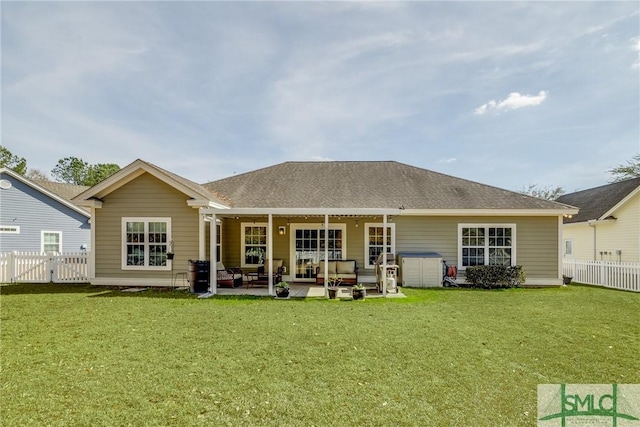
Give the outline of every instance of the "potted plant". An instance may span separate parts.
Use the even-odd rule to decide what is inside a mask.
[[[276,297],[281,298],[288,298],[289,296],[290,288],[289,284],[285,281],[281,281],[275,285],[276,293]]]
[[[354,300],[359,300],[364,299],[366,294],[366,290],[363,284],[361,283],[352,287],[352,296]]]
[[[166,255],[166,257],[168,260],[172,260],[174,259],[173,242],[174,241],[170,241],[168,247]]]
[[[329,299],[336,299],[339,291],[339,287],[342,282],[342,280],[340,276],[333,276],[328,278],[327,282],[328,286],[328,293]]]
[[[568,285],[571,283],[573,278],[569,276],[563,275],[563,284]]]

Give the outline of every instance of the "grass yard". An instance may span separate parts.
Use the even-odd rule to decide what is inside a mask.
[[[199,300],[185,292],[146,291],[138,294],[110,291],[85,285],[1,285],[1,419],[6,426],[183,426],[187,425],[294,426],[362,425],[367,426],[531,426],[536,424],[538,383],[640,383],[640,294],[580,286],[551,289],[519,289],[503,291],[404,289],[408,299],[346,301],[221,297]]]

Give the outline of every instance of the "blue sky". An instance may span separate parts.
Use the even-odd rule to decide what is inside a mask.
[[[290,160],[393,160],[517,191],[531,184],[563,187],[569,192],[607,183],[607,169],[626,162],[640,150],[640,4],[635,2],[31,2],[1,2],[2,105],[2,144],[15,154],[26,158],[29,167],[49,173],[59,159],[73,155],[91,163],[117,163],[122,167],[139,157],[200,183]]]

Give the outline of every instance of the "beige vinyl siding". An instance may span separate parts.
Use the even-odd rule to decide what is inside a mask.
[[[619,258],[616,254],[617,249],[621,251],[620,261],[627,262],[640,262],[639,249],[640,251],[640,193],[636,195],[613,214],[616,220],[601,222],[596,225],[597,238],[596,242],[597,246],[596,255],[598,259],[617,261]],[[600,255],[600,251],[608,253],[606,254]]]
[[[555,279],[559,278],[558,265],[558,251],[563,249],[558,247],[558,217],[437,217],[425,216],[423,217],[393,217],[391,221],[396,224],[396,252],[439,252],[448,263],[458,265],[458,224],[463,223],[491,224],[516,224],[516,262],[524,267],[528,278]],[[343,219],[331,218],[330,223],[347,224],[346,259],[356,259],[359,269],[359,277],[365,278],[374,276],[374,270],[364,268],[365,256],[365,222],[382,222],[378,219],[362,218],[358,220],[359,227],[355,226],[357,220],[350,218]],[[241,222],[251,222],[254,218],[223,218],[223,259],[226,266],[239,266],[241,259]],[[273,227],[274,257],[283,259],[288,272],[292,271],[290,256],[291,232],[288,226],[286,236],[278,236],[278,226],[287,224],[286,218],[273,218]],[[291,223],[302,224],[307,223],[317,226],[325,220],[319,217],[306,220],[299,218],[290,218]],[[255,222],[266,222],[266,219],[257,217]]]
[[[607,260],[627,262],[640,262],[640,194],[637,194],[612,215],[617,219],[597,222],[590,226],[586,222],[563,225],[563,240],[569,239],[573,241],[573,255],[567,258],[579,260]],[[616,253],[617,249],[621,251],[620,258]]]
[[[459,265],[458,254],[458,224],[516,224],[516,263],[524,267],[527,277],[542,279],[554,279],[558,277],[558,218],[554,217],[427,217],[396,217],[396,252],[436,252],[442,255],[448,264]]]
[[[145,173],[104,197],[102,208],[96,210],[95,226],[96,238],[95,246],[96,256],[96,277],[127,278],[156,278],[169,279],[171,271],[154,271],[148,270],[140,271],[122,270],[122,242],[121,217],[172,217],[172,239],[174,243],[175,258],[173,262],[173,272],[188,271],[188,259],[198,259],[198,210],[187,206],[187,196],[149,174]]]
[[[255,223],[267,223],[268,219],[264,217],[249,218],[245,217],[240,219],[228,218],[223,218],[222,245],[222,259],[225,266],[232,267],[236,267],[241,265],[243,256],[241,248],[242,238],[242,234],[241,223],[251,223],[255,219]],[[283,259],[285,267],[290,271],[289,254],[289,250],[290,228],[286,226],[288,220],[285,218],[278,217],[273,219],[273,259]],[[282,236],[278,234],[278,229],[280,225],[286,227],[286,234]],[[243,272],[255,271],[258,268],[243,268]]]
[[[594,258],[593,240],[594,236],[594,230],[586,223],[572,223],[563,226],[563,245],[565,240],[572,240],[572,254],[564,256],[563,258],[581,260],[593,260]],[[564,246],[561,251],[564,255]]]

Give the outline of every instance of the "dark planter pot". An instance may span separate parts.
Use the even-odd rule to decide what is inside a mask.
[[[174,258],[174,253],[167,253],[166,256],[168,260],[173,260]]]
[[[568,285],[572,282],[572,277],[564,276],[563,277],[563,284]]]
[[[353,290],[352,291],[352,296],[354,300],[361,300],[365,298],[366,292],[364,289],[357,290],[355,289]]]
[[[276,296],[279,298],[287,298],[289,295],[289,291],[291,291],[287,288],[276,288]]]
[[[337,288],[328,288],[328,291],[329,299],[335,299],[337,298],[338,290]]]

